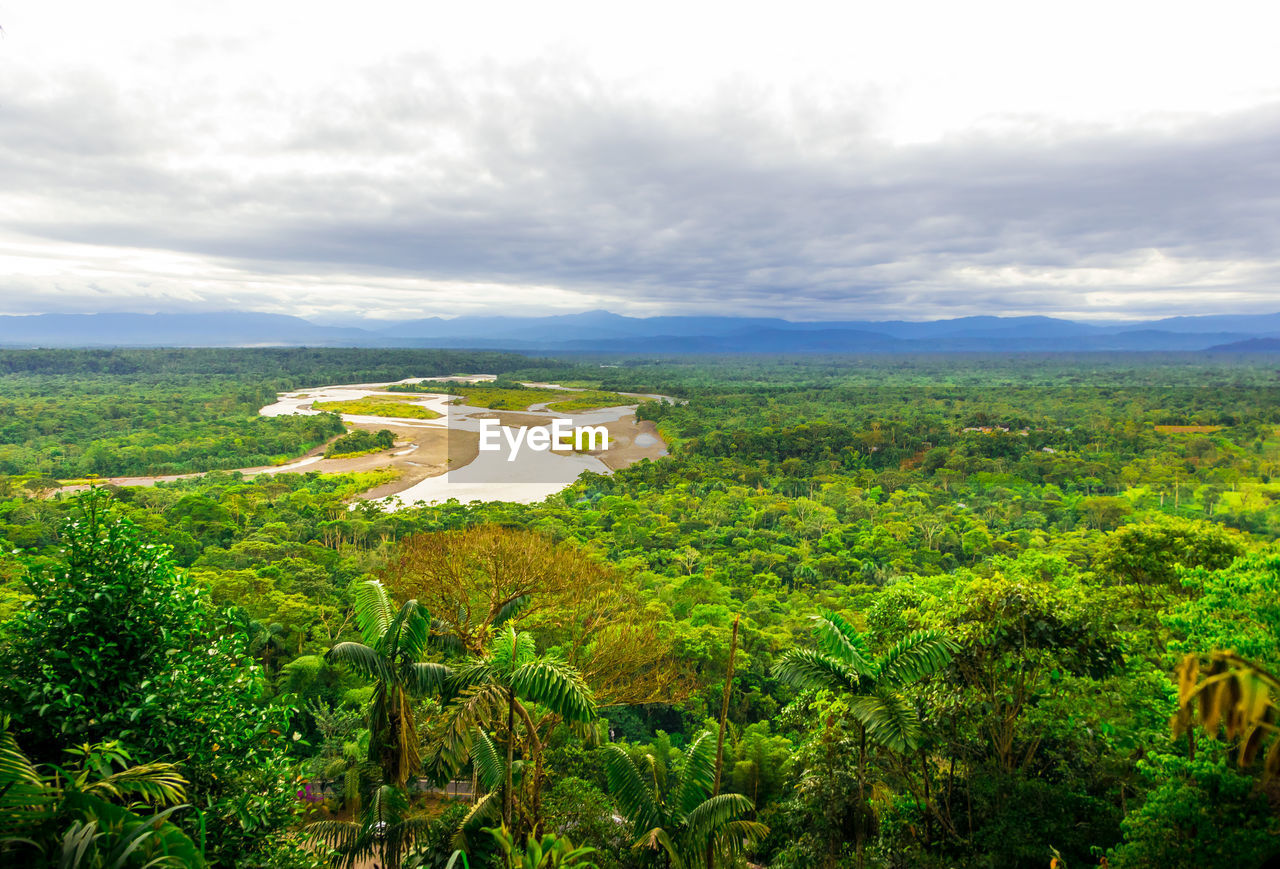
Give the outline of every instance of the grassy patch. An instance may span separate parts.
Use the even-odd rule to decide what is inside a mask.
[[[368,471],[330,475],[324,475],[342,481],[335,490],[335,494],[341,499],[348,499],[393,481],[401,475],[401,471],[394,468],[381,468]]]
[[[442,414],[428,408],[412,403],[415,399],[384,396],[372,396],[359,399],[344,401],[314,402],[312,408],[337,413],[416,419],[438,419]]]
[[[1225,426],[1215,425],[1154,425],[1155,431],[1162,434],[1203,434],[1214,433],[1223,429]]]
[[[596,389],[577,391],[525,386],[508,382],[466,384],[462,383],[425,381],[417,384],[394,385],[388,388],[394,391],[441,393],[460,396],[461,402],[469,406],[497,410],[525,411],[533,405],[545,404],[549,410],[567,413],[605,407],[633,405],[639,403],[636,398],[609,391]]]
[[[346,452],[327,454],[323,457],[329,459],[347,459],[365,456],[383,452],[385,449],[380,447],[351,452]]]

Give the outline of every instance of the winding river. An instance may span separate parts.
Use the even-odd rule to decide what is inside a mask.
[[[637,423],[634,418],[635,404],[576,412],[549,412],[544,404],[517,413],[451,403],[460,400],[456,395],[424,394],[410,402],[441,414],[436,419],[414,419],[342,413],[343,422],[362,428],[390,428],[402,441],[381,456],[382,461],[365,467],[398,466],[407,481],[374,491],[372,500],[390,510],[417,503],[496,501],[527,503],[540,501],[572,484],[584,470],[603,474],[645,458],[658,458],[667,452],[651,423]],[[568,453],[522,449],[509,461],[507,451],[486,451],[477,449],[482,421],[497,420],[504,435],[547,425],[555,418],[568,418],[573,426],[605,426],[610,434],[610,450],[591,453]],[[388,383],[334,385],[281,394],[276,402],[258,411],[264,416],[320,413],[312,406],[317,402],[356,400],[371,396],[392,396],[403,401],[407,394],[387,392]],[[273,470],[284,471],[323,461],[323,466],[306,469],[339,471],[335,464],[350,460],[320,458],[312,456]],[[429,466],[414,459],[431,452],[439,459],[444,444],[443,462]],[[449,379],[474,382],[493,379],[489,374]],[[637,400],[665,398],[661,396],[634,394]],[[534,386],[561,389],[557,384],[530,384]],[[408,378],[397,383],[415,383],[422,378]]]

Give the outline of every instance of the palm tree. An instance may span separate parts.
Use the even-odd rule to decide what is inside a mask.
[[[745,818],[754,810],[753,802],[743,795],[734,793],[713,795],[716,759],[715,741],[710,732],[703,732],[696,737],[685,752],[683,766],[668,779],[666,789],[660,788],[654,756],[647,754],[640,765],[618,745],[606,746],[605,765],[610,789],[621,811],[632,826],[636,847],[650,848],[665,853],[673,869],[686,869],[705,864],[711,866],[708,855],[736,856],[742,852],[744,843],[757,841],[769,833],[766,825]]]
[[[237,608],[232,611],[231,620],[241,629],[248,641],[248,653],[254,657],[261,657],[265,670],[270,674],[272,653],[285,650],[284,636],[287,632],[280,622],[268,624],[256,619],[252,619],[244,609]]]
[[[941,632],[929,630],[915,631],[891,646],[878,658],[873,658],[863,637],[845,620],[835,612],[822,611],[821,615],[813,617],[818,648],[789,650],[774,667],[774,676],[784,683],[802,689],[826,688],[851,695],[850,710],[859,727],[858,777],[859,803],[865,806],[867,740],[900,755],[907,755],[920,746],[920,721],[914,705],[903,693],[906,687],[947,667],[958,646]],[[860,823],[857,832],[857,848],[860,855],[867,829]]]
[[[429,615],[413,600],[408,601],[396,612],[382,584],[374,579],[363,583],[356,589],[355,616],[365,643],[343,642],[336,645],[324,656],[327,663],[344,663],[374,682],[374,696],[368,715],[370,735],[369,760],[382,766],[384,781],[403,789],[410,775],[417,775],[421,767],[421,753],[411,698],[441,691],[451,672],[445,665],[420,661],[428,643],[430,628]]]
[[[306,834],[339,852],[340,865],[349,869],[362,860],[375,856],[385,868],[399,866],[419,836],[425,835],[430,827],[432,819],[409,817],[410,806],[405,790],[384,782],[372,790],[361,809],[359,821],[328,820],[314,822],[306,826]]]
[[[538,655],[532,634],[517,632],[509,622],[491,642],[486,654],[474,657],[454,670],[448,686],[455,699],[447,710],[440,751],[442,763],[455,769],[464,762],[474,743],[475,727],[493,727],[505,717],[506,751],[503,788],[502,823],[510,829],[512,824],[514,755],[516,738],[516,718],[523,724],[530,755],[536,765],[533,780],[533,833],[540,822],[540,800],[542,749],[535,722],[526,704],[537,704],[570,723],[585,723],[596,719],[596,709],[592,693],[577,670],[555,655]]]
[[[826,688],[854,695],[851,710],[867,737],[875,743],[901,754],[909,753],[919,746],[920,724],[915,708],[902,693],[904,688],[939,671],[949,663],[958,646],[941,632],[929,630],[916,631],[894,644],[877,659],[873,659],[864,639],[850,624],[836,613],[824,611],[814,618],[818,649],[792,649],[775,665],[774,676],[784,683],[801,689]]]

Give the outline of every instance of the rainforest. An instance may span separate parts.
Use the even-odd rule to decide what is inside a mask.
[[[1269,354],[575,355],[552,359],[492,351],[295,349],[0,350],[0,864],[19,866],[405,867],[663,869],[914,867],[1263,867],[1280,857],[1280,366]],[[391,407],[431,392],[524,426],[541,405],[590,413],[620,402],[666,454],[635,452],[540,499],[391,504],[373,496],[425,469],[430,445],[407,427],[345,419],[342,407],[271,416],[258,413],[281,397],[333,384],[386,384]],[[438,469],[467,461],[454,442],[439,442]],[[403,420],[452,437],[437,412]]]

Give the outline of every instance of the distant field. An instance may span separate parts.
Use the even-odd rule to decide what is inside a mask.
[[[534,405],[545,404],[548,408],[561,412],[570,412],[638,403],[636,398],[605,390],[593,389],[578,391],[537,387],[523,387],[497,386],[484,382],[472,384],[437,382],[426,382],[418,384],[395,385],[389,388],[394,391],[438,392],[460,396],[463,403],[469,406],[498,410],[524,411]]]
[[[441,414],[423,406],[411,403],[418,399],[400,398],[385,396],[372,396],[355,400],[343,401],[316,402],[312,405],[314,409],[338,413],[416,419],[432,419],[439,418]]]
[[[1163,434],[1202,434],[1213,433],[1222,430],[1225,426],[1211,425],[1156,425],[1154,427],[1157,432]]]

